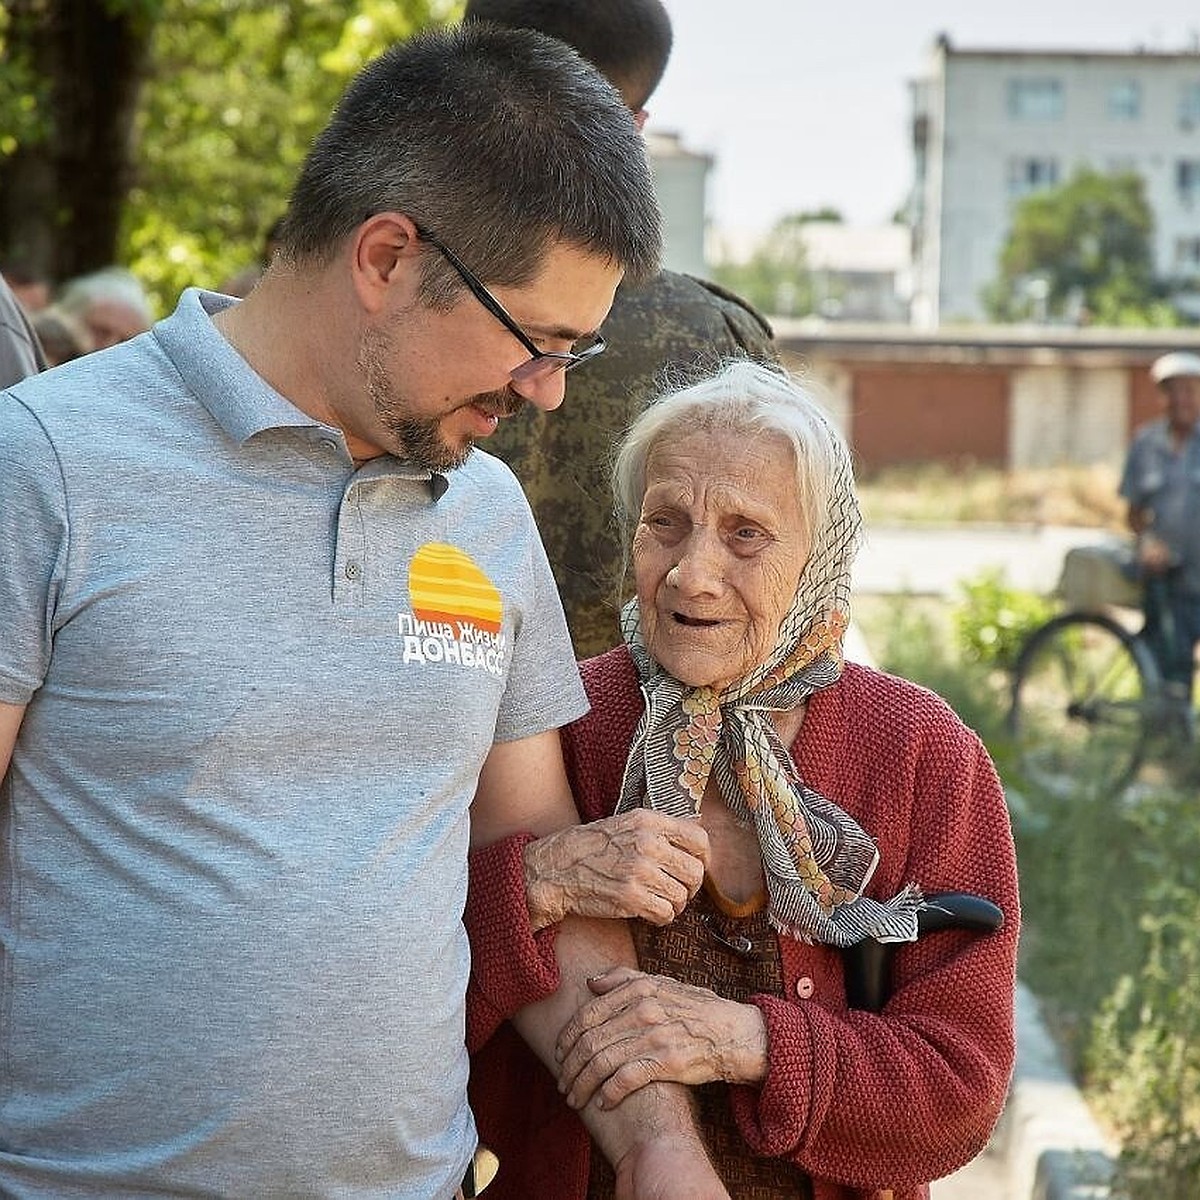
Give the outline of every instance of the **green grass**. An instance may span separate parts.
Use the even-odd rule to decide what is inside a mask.
[[[885,524],[901,522],[932,524],[961,523],[1006,523],[1081,526],[1121,531],[1124,527],[1124,504],[1117,495],[1118,473],[1114,467],[1103,465],[1005,471],[995,468],[954,469],[935,464],[892,468],[858,479],[859,498],[868,524]]]

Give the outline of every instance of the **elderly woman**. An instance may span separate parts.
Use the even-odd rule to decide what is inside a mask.
[[[631,526],[636,599],[623,612],[624,645],[581,665],[592,712],[562,732],[568,776],[585,825],[540,837],[513,835],[474,853],[467,919],[476,960],[467,1036],[473,1051],[473,1099],[482,1136],[501,1156],[495,1196],[570,1200],[611,1196],[611,1175],[574,1114],[585,1102],[609,1107],[652,1079],[693,1086],[699,1123],[731,1197],[915,1198],[981,1150],[1002,1107],[1013,1059],[1013,1006],[1018,907],[1013,846],[1002,791],[982,744],[936,695],[841,658],[859,519],[847,448],[806,392],[773,370],[740,362],[651,406],[629,430],[615,466],[618,506]],[[640,970],[619,966],[589,982],[594,994],[559,1038],[559,1087],[519,1046],[504,1021],[521,1006],[555,991],[554,924],[568,913],[631,917]],[[891,996],[881,1013],[849,1009],[841,948],[868,936],[898,943]],[[1000,932],[981,935],[948,930],[915,942],[922,893],[972,891],[994,899],[1007,918]]]

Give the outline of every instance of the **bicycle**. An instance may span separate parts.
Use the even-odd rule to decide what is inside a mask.
[[[1059,792],[1085,777],[1100,780],[1117,789],[1131,782],[1146,758],[1151,739],[1169,726],[1170,712],[1160,669],[1144,635],[1140,589],[1128,570],[1128,552],[1122,544],[1110,544],[1069,550],[1057,590],[1068,609],[1035,629],[1022,645],[1013,670],[1008,725],[1019,771],[1028,782]]]

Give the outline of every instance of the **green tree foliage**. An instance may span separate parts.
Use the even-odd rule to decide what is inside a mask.
[[[738,293],[758,309],[779,316],[802,316],[813,312],[815,304],[815,287],[807,264],[803,236],[803,226],[815,217],[811,214],[799,213],[782,217],[745,262],[720,264],[713,271],[718,282]],[[822,210],[821,219],[837,218],[831,210]]]
[[[265,231],[283,211],[298,164],[349,78],[371,57],[426,25],[458,19],[461,0],[102,0],[0,0],[0,52],[19,68],[14,75],[0,69],[0,182],[6,161],[55,160],[61,140],[61,107],[53,98],[71,90],[73,80],[48,76],[62,61],[35,58],[32,46],[80,5],[120,18],[112,37],[145,39],[145,53],[126,132],[112,124],[106,131],[122,169],[118,220],[108,232],[87,231],[87,199],[62,192],[39,218],[53,226],[50,237],[29,237],[29,213],[15,215],[0,205],[0,252],[13,249],[15,220],[23,220],[26,244],[56,246],[52,259],[40,263],[55,277],[116,261],[128,266],[147,284],[162,312],[187,285],[215,286],[260,256]],[[67,252],[73,241],[91,240],[77,253]]]
[[[260,256],[266,229],[282,214],[298,165],[350,77],[383,49],[436,19],[458,14],[450,5],[422,0],[360,0],[355,4],[310,0],[266,3],[254,0],[166,0],[166,13],[157,28],[152,48],[152,71],[139,117],[138,174],[124,213],[120,255],[164,303],[172,301],[182,287],[195,283],[214,287]]]
[[[51,277],[62,278],[112,261],[122,203],[131,179],[130,147],[136,107],[146,73],[151,34],[163,7],[159,0],[0,0],[0,251]]]
[[[1054,320],[1075,319],[1105,325],[1174,325],[1180,322],[1155,277],[1153,258],[1153,214],[1145,196],[1143,179],[1134,172],[1106,175],[1082,166],[1062,185],[1032,194],[1019,202],[1000,258],[998,278],[985,291],[983,299],[990,315],[1001,322],[1034,318]]]

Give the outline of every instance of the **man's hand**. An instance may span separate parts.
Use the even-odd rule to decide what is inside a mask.
[[[560,1063],[559,1086],[574,1109],[587,1105],[594,1095],[601,1109],[610,1109],[641,1087],[661,1080],[693,1085],[719,1080],[731,1083],[757,1084],[766,1078],[768,1043],[765,1021],[758,1007],[724,999],[711,991],[662,976],[649,975],[627,967],[617,967],[587,982],[597,997],[580,1008],[559,1034],[556,1051]]]
[[[670,817],[644,808],[632,812],[561,830],[529,844],[524,851],[526,889],[532,925],[535,930],[554,924],[568,914],[604,918],[642,918],[657,926],[673,922],[701,886],[709,857],[708,835],[697,820]]]
[[[728,1193],[712,1166],[700,1141],[681,1137],[661,1136],[636,1146],[622,1157],[615,1167],[617,1200],[729,1200]]]

